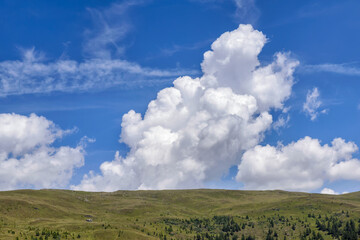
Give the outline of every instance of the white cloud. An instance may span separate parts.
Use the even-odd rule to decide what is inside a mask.
[[[342,138],[337,138],[332,141],[331,145],[321,145],[318,139],[313,139],[309,137],[304,138],[285,146],[280,144],[275,147],[269,145],[263,146],[259,145],[247,151],[243,154],[242,161],[238,166],[238,173],[235,179],[244,183],[246,189],[278,189],[302,191],[307,191],[320,188],[326,180],[332,181],[340,179],[355,180],[360,180],[360,160],[352,158],[353,154],[358,151],[358,147],[352,142],[345,142]]]
[[[28,50],[24,51],[23,59],[15,61],[6,61],[0,62],[0,96],[39,93],[45,93],[57,91],[65,92],[99,90],[121,85],[130,86],[147,86],[156,83],[166,81],[171,77],[186,74],[195,74],[198,72],[177,69],[171,70],[161,70],[142,67],[138,64],[118,59],[90,59],[83,62],[79,62],[72,60],[58,60],[51,62],[46,62],[33,48]]]
[[[319,193],[323,194],[336,195],[342,194],[346,194],[350,192],[346,192],[346,191],[341,193],[337,192],[336,193],[333,189],[327,188],[323,188],[321,192]]]
[[[144,5],[146,1],[138,0],[130,0],[119,3],[115,3],[106,8],[102,9],[87,8],[88,11],[93,21],[93,25],[92,29],[86,29],[85,34],[85,41],[83,45],[85,54],[92,58],[110,59],[114,56],[120,55],[124,52],[124,48],[121,44],[121,40],[123,40],[131,30],[133,28],[129,16],[131,13],[131,9],[137,6]]]
[[[38,188],[49,188],[66,187],[72,176],[73,169],[84,165],[84,151],[82,145],[72,148],[68,146],[62,146],[57,148],[52,146],[55,140],[70,132],[59,129],[53,122],[32,113],[29,117],[15,114],[0,114],[0,189],[4,190],[33,187]]]
[[[251,24],[255,24],[258,19],[260,15],[260,10],[256,7],[255,0],[232,0],[233,5],[234,3],[235,10],[234,15],[233,15],[238,22],[239,20],[243,23]],[[227,1],[228,0],[190,0],[188,1],[195,2],[205,4],[208,6],[218,6],[223,3]]]
[[[201,78],[181,77],[175,80],[173,87],[163,89],[158,93],[157,98],[149,103],[148,108],[144,116],[132,110],[123,116],[121,137],[120,141],[128,145],[131,149],[125,159],[117,154],[113,162],[104,162],[100,168],[101,174],[90,173],[86,175],[78,186],[72,186],[73,189],[111,191],[119,189],[149,189],[188,188],[201,187],[205,182],[217,179],[226,174],[229,168],[239,162],[242,152],[254,146],[262,141],[264,132],[271,127],[272,117],[267,110],[275,108],[281,109],[285,100],[290,96],[293,83],[292,73],[298,62],[289,58],[288,54],[276,54],[274,62],[266,66],[260,66],[258,55],[266,41],[266,37],[260,32],[255,30],[249,25],[240,25],[238,29],[222,34],[211,46],[212,50],[205,53],[202,68],[204,74]]]
[[[239,30],[222,34],[221,41],[219,39],[212,44],[213,51],[207,51],[204,55],[204,60],[201,65],[204,73],[203,80],[205,85],[209,87],[229,87],[237,94],[249,94],[255,97],[261,111],[266,111],[272,108],[282,108],[284,101],[290,96],[293,83],[293,72],[298,63],[289,57],[289,54],[277,53],[273,62],[267,66],[261,67],[257,56],[268,39],[260,32],[255,30],[249,25],[240,25]]]
[[[303,111],[308,115],[309,115],[311,120],[313,121],[321,114],[327,113],[327,109],[319,110],[320,106],[321,108],[322,103],[319,99],[320,94],[317,88],[313,88],[313,90],[309,90],[306,97],[306,101],[303,105]]]
[[[123,40],[131,29],[131,24],[128,19],[129,11],[131,7],[143,4],[146,1],[125,1],[120,4],[113,4],[109,7],[101,10],[88,8],[88,10],[93,20],[94,25],[92,29],[87,29],[84,34],[84,40],[83,47],[85,59],[81,61],[69,60],[64,53],[59,59],[51,61],[47,60],[44,53],[36,51],[34,47],[29,49],[21,49],[22,59],[18,60],[9,60],[0,62],[0,96],[55,92],[96,91],[118,86],[129,87],[135,87],[150,86],[156,84],[167,82],[180,75],[197,75],[199,71],[178,68],[163,70],[144,67],[135,62],[131,62],[121,58],[122,53],[125,49],[121,44],[121,40]]]
[[[323,188],[321,192],[319,193],[324,194],[335,195],[339,195],[339,193],[334,191],[333,189],[327,188]]]
[[[108,59],[112,58],[112,50],[117,54],[121,54],[124,50],[122,46],[118,42],[125,37],[128,32],[130,27],[126,20],[121,23],[114,26],[110,26],[102,12],[96,9],[88,8],[88,12],[92,15],[93,21],[95,25],[95,29],[85,31],[85,35],[87,39],[84,44],[84,51],[92,57],[97,58]],[[123,11],[119,11],[119,13],[123,13]]]
[[[277,120],[273,123],[273,128],[277,131],[278,131],[282,128],[283,128],[287,127],[290,120],[290,116],[288,115],[285,116],[287,117],[283,116],[279,116]]]
[[[248,23],[252,23],[252,24],[256,23],[260,15],[260,10],[256,7],[255,0],[233,0],[235,5],[236,5],[236,11],[235,16],[239,19]]]
[[[210,40],[204,40],[206,41],[201,41],[193,43],[194,44],[184,45],[180,45],[174,44],[171,46],[170,47],[161,49],[159,53],[156,55],[152,54],[151,56],[147,57],[147,59],[151,59],[160,57],[165,56],[171,56],[179,52],[191,51],[194,50],[198,49],[202,47],[208,46],[212,41]]]
[[[347,63],[339,64],[323,63],[325,64],[311,65],[306,65],[302,67],[303,72],[310,72],[308,73],[317,72],[327,72],[345,75],[354,76],[360,76],[360,69],[358,66],[354,66]]]

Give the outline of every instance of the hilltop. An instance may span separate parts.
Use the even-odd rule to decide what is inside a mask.
[[[322,239],[344,238],[344,229],[351,228],[353,223],[355,231],[359,233],[360,205],[360,192],[341,195],[328,195],[278,191],[251,191],[217,190],[200,189],[196,190],[133,191],[120,191],[108,193],[98,192],[86,192],[66,190],[23,190],[0,192],[0,239],[133,239],[265,239]]]

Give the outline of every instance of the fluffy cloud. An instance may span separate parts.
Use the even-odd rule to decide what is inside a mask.
[[[72,175],[73,169],[84,165],[84,151],[82,146],[78,146],[74,148],[63,146],[56,148],[51,146],[53,142],[69,132],[60,129],[52,122],[43,117],[32,114],[29,116],[25,116],[14,114],[0,114],[0,189],[4,190],[33,187],[38,188],[47,188],[66,187]]]
[[[100,168],[101,174],[90,173],[86,175],[78,186],[72,186],[73,189],[111,191],[119,189],[153,189],[202,187],[203,183],[214,179],[218,179],[227,172],[230,167],[238,163],[243,152],[258,144],[263,138],[264,132],[272,126],[272,116],[267,112],[271,109],[283,109],[283,102],[290,96],[293,83],[292,73],[298,62],[289,58],[288,54],[277,53],[273,62],[265,66],[260,66],[258,55],[266,42],[266,37],[260,32],[255,30],[249,25],[240,25],[238,29],[222,34],[212,45],[210,50],[204,54],[204,60],[201,65],[204,74],[201,78],[181,77],[174,81],[174,86],[162,90],[158,93],[157,98],[149,103],[148,108],[144,116],[132,110],[123,116],[121,137],[120,141],[128,145],[130,150],[125,159],[117,154],[113,162],[104,162]]]
[[[285,146],[280,144],[276,147],[270,146],[257,146],[247,151],[243,154],[242,161],[238,166],[238,172],[236,179],[244,183],[246,189],[278,189],[302,191],[307,191],[320,188],[326,180],[334,181],[339,179],[360,180],[360,161],[351,157],[359,148],[352,142],[345,142],[342,138],[337,138],[332,141],[331,145],[321,145],[318,139],[313,139],[309,137],[304,138]]]
[[[312,89],[314,90],[309,90],[306,97],[306,101],[303,106],[303,111],[308,115],[309,115],[311,120],[313,121],[317,118],[320,113],[325,113],[328,111],[324,109],[324,110],[319,111],[320,106],[321,108],[322,103],[319,99],[320,94],[317,88]]]
[[[259,67],[260,63],[257,57],[267,40],[265,36],[260,32],[255,30],[249,25],[241,25],[238,30],[225,33],[211,45],[212,51],[205,52],[203,64],[201,64],[204,75],[202,79],[205,85],[209,87],[229,87],[237,94],[248,94],[255,97],[260,111],[267,111],[271,108],[282,108],[284,101],[290,96],[293,83],[293,70],[299,63],[288,57],[288,54],[281,53],[277,53],[273,62],[267,66]]]
[[[320,193],[322,194],[337,195],[340,193],[336,192],[332,189],[328,188],[323,188],[325,189],[322,189]]]

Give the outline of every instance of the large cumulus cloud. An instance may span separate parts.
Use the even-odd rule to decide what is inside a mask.
[[[358,147],[352,142],[347,142],[340,138],[335,138],[330,145],[326,144],[322,145],[318,139],[314,139],[306,137],[297,141],[284,146],[280,144],[276,147],[268,145],[264,146],[257,146],[247,151],[243,154],[242,161],[238,168],[239,170],[236,179],[244,183],[246,189],[279,189],[303,191],[308,191],[321,188],[325,181],[332,181],[340,179],[355,180],[360,181],[360,161],[351,156],[358,151]]]
[[[241,154],[245,151],[257,145],[263,138],[264,132],[272,125],[272,117],[269,112],[270,109],[281,109],[285,100],[290,96],[293,83],[293,73],[298,62],[290,58],[288,54],[280,53],[275,54],[273,63],[261,67],[258,56],[267,40],[264,34],[253,29],[251,25],[240,25],[238,29],[222,34],[212,45],[210,50],[204,54],[204,59],[201,65],[203,73],[202,77],[194,79],[186,76],[175,79],[173,87],[165,88],[158,93],[157,98],[149,103],[148,108],[144,116],[132,110],[123,116],[121,137],[120,141],[128,145],[130,150],[126,157],[122,157],[117,154],[112,162],[104,162],[100,167],[101,174],[90,173],[85,176],[80,184],[72,187],[73,189],[111,191],[119,189],[155,189],[201,187],[205,182],[219,178],[228,171],[230,167],[239,163]]]
[[[6,190],[20,188],[51,188],[66,187],[73,174],[73,168],[84,165],[84,151],[81,145],[74,148],[68,146],[54,147],[52,145],[56,139],[58,139],[70,132],[59,128],[52,122],[43,117],[32,114],[28,116],[13,114],[0,114],[0,190]]]

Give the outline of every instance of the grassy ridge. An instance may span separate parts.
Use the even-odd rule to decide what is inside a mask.
[[[241,226],[240,230],[228,235],[229,239],[245,236],[252,236],[258,239],[265,239],[271,230],[274,239],[300,239],[308,227],[313,232],[320,232],[325,239],[334,239],[327,231],[317,229],[317,221],[324,221],[325,217],[334,216],[340,220],[344,229],[346,221],[354,220],[357,229],[360,216],[360,192],[337,196],[279,191],[241,191],[219,190],[178,190],[156,191],[119,191],[111,193],[96,193],[62,190],[19,190],[15,191],[0,192],[0,239],[58,239],[189,239],[208,236],[225,236],[228,229],[223,230],[225,225],[230,225],[224,217],[231,217],[232,224]],[[213,218],[218,215],[223,218]],[[86,222],[89,218],[93,222]]]

